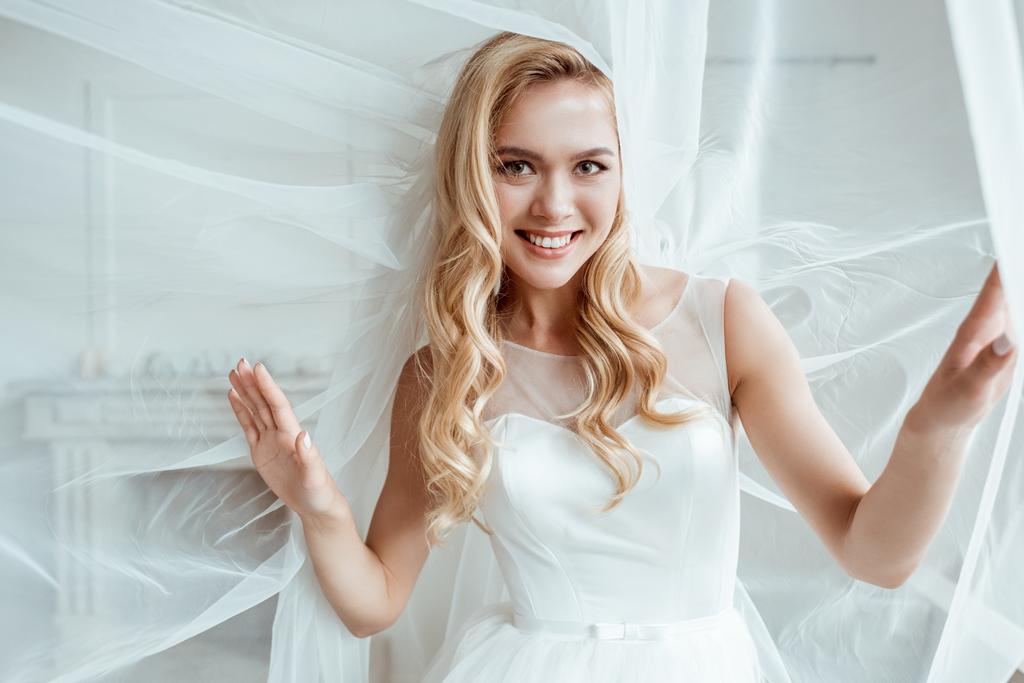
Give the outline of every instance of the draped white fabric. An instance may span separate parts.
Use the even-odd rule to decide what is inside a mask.
[[[1010,0],[887,3],[711,1],[559,2],[485,0],[279,3],[235,0],[100,2],[0,0],[0,215],[3,221],[3,407],[0,680],[414,681],[471,614],[502,597],[504,588],[484,533],[468,524],[431,555],[400,622],[371,639],[351,637],[319,592],[298,522],[249,468],[247,446],[229,409],[227,373],[240,356],[267,363],[311,431],[365,533],[385,474],[391,397],[400,367],[416,347],[414,286],[434,234],[430,219],[432,144],[457,69],[478,43],[501,29],[561,40],[576,46],[615,82],[628,204],[638,260],[707,275],[738,277],[758,288],[795,340],[818,405],[871,482],[886,464],[897,432],[997,258],[1016,331],[1024,326],[1024,84],[1020,35],[1024,7]],[[1024,476],[1019,409],[1023,369],[1019,364],[1008,395],[976,430],[949,514],[914,577],[898,590],[885,590],[847,577],[742,441],[742,536],[737,599],[771,681],[1006,681],[1024,660]]]

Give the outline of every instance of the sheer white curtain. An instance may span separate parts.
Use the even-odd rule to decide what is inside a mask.
[[[1019,3],[912,2],[581,2],[388,0],[384,2],[94,2],[0,0],[0,214],[2,218],[3,402],[0,679],[16,681],[139,680],[414,681],[446,636],[504,592],[485,536],[470,525],[432,553],[404,615],[393,628],[369,639],[353,639],[320,595],[296,521],[260,483],[227,402],[227,372],[240,356],[265,362],[289,394],[366,530],[383,480],[392,393],[400,366],[416,347],[415,283],[433,234],[430,217],[432,143],[453,78],[476,44],[500,30],[571,42],[614,80],[635,249],[641,261],[745,280],[762,293],[796,342],[818,405],[871,481],[881,473],[901,425],[997,258],[1017,331],[1024,330],[1024,112]],[[848,578],[770,480],[746,440],[741,445],[744,491],[739,603],[772,681],[1006,681],[1024,659],[1024,467],[1019,416],[1020,366],[1007,397],[977,429],[951,509],[920,570],[900,590],[883,589]]]

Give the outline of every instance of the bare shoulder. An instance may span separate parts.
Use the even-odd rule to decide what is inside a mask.
[[[798,354],[785,328],[757,290],[740,279],[731,278],[726,289],[723,307],[723,318],[726,362],[730,393],[734,397],[743,390],[744,379],[751,377],[764,368],[771,366],[800,364]]]
[[[428,397],[432,380],[432,361],[429,346],[424,346],[408,357],[404,363],[397,382],[391,419],[392,438],[397,438],[410,443],[414,440],[417,429],[418,421],[423,405]]]
[[[429,364],[431,361],[430,345],[424,345],[416,350],[409,358],[406,362],[409,363]]]
[[[424,345],[415,351],[404,363],[399,380],[398,390],[413,393],[417,393],[430,385],[432,374],[432,358],[429,345]]]

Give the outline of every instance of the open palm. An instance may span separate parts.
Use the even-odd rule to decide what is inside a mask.
[[[343,497],[337,487],[315,445],[306,446],[303,442],[307,434],[301,427],[285,394],[275,383],[266,367],[259,363],[251,368],[243,358],[228,376],[233,388],[228,392],[229,402],[245,434],[253,464],[269,488],[289,507],[301,516],[313,516],[326,514],[336,509]]]

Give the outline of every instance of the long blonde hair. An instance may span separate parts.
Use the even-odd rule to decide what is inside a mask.
[[[615,115],[612,81],[570,45],[504,31],[483,43],[464,65],[446,107],[435,148],[434,217],[439,238],[422,287],[424,316],[429,339],[430,371],[419,373],[430,381],[419,424],[420,452],[427,488],[433,501],[427,515],[429,543],[438,544],[453,526],[470,519],[490,533],[474,516],[492,466],[494,442],[481,416],[485,406],[505,377],[506,367],[500,348],[503,336],[498,323],[499,300],[506,285],[500,248],[503,231],[491,171],[498,163],[492,136],[517,98],[534,84],[570,79],[601,89]],[[659,426],[684,424],[707,413],[708,407],[667,414],[655,412],[655,392],[667,371],[667,361],[655,337],[629,319],[628,310],[641,294],[642,280],[631,253],[622,190],[608,238],[585,264],[578,304],[580,323],[576,331],[588,384],[588,397],[575,411],[561,417],[571,419],[574,429],[612,471],[619,489],[602,511],[613,509],[639,480],[643,462],[638,451],[607,422],[639,384],[638,415]],[[472,453],[475,446],[486,446],[478,457]]]

